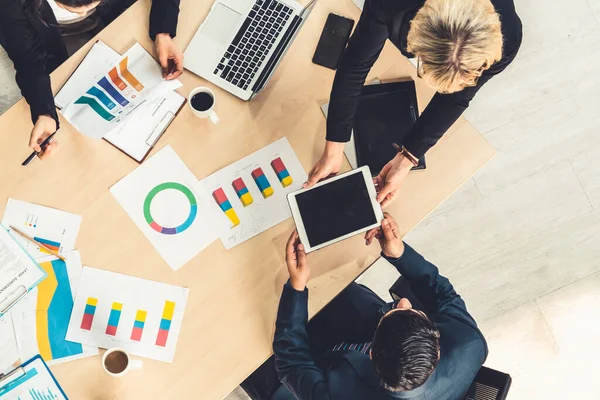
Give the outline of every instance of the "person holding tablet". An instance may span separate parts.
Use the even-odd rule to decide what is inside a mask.
[[[83,44],[104,26],[109,23],[134,1],[127,0],[0,0],[0,44],[6,51],[16,70],[16,80],[22,94],[30,105],[31,117],[34,125],[30,137],[29,147],[38,152],[41,159],[51,156],[60,148],[58,142],[54,137],[43,151],[39,145],[59,128],[59,122],[54,102],[49,74],[70,56],[66,44],[77,42]],[[155,42],[155,51],[162,67],[165,79],[174,79],[181,75],[183,68],[183,55],[172,40],[175,35],[179,10],[179,0],[153,0],[150,16],[150,36]],[[70,45],[72,53],[77,49]]]
[[[481,87],[494,76],[502,72],[515,58],[522,40],[522,26],[514,5],[514,0],[366,0],[363,12],[337,70],[331,93],[327,122],[326,146],[323,154],[310,172],[305,187],[310,187],[320,180],[338,172],[343,160],[344,142],[349,141],[360,92],[368,74],[388,38],[407,57],[417,59],[417,75],[437,92],[405,138],[396,157],[383,168],[377,178],[380,189],[378,199],[384,207],[391,202],[411,168],[417,165],[418,161],[442,136],[462,114]]]
[[[310,276],[310,268],[306,253],[297,233],[293,232],[287,243],[286,260],[290,278],[284,286],[278,310],[273,348],[275,354],[241,385],[253,400],[274,400],[287,399],[314,400],[393,399],[397,398],[449,400],[463,399],[472,382],[487,356],[486,342],[464,302],[447,279],[439,274],[438,269],[401,240],[397,224],[387,212],[382,224],[365,235],[368,246],[375,238],[379,241],[383,257],[391,263],[409,283],[415,305],[405,297],[396,303],[388,304],[365,286],[353,283],[341,293],[308,323],[308,290],[306,286]]]

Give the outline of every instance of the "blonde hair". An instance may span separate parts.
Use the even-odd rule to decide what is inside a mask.
[[[466,87],[475,86],[482,73],[502,58],[502,46],[503,42],[500,19],[490,0],[426,0],[423,7],[418,11],[410,26],[407,39],[407,50],[419,58],[421,63],[420,77],[429,85],[442,93],[451,93],[459,91]]]

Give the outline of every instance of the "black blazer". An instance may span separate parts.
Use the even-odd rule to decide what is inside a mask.
[[[410,58],[414,56],[406,50],[406,41],[411,21],[426,0],[366,0],[362,14],[338,68],[332,89],[327,124],[327,141],[348,142],[350,136],[359,95],[368,73],[378,57],[388,38],[404,55]],[[443,135],[462,114],[466,109],[474,96],[487,81],[504,70],[515,58],[522,40],[522,26],[514,6],[514,0],[490,0],[501,18],[503,41],[503,57],[482,74],[476,86],[467,88],[452,94],[436,94],[403,140],[403,144],[416,158],[421,158]]]
[[[325,360],[311,353],[306,325],[308,318],[308,290],[301,292],[294,290],[289,283],[285,285],[279,306],[274,343],[275,363],[279,379],[285,384],[273,395],[273,400],[291,399],[310,400],[362,400],[366,399],[379,400],[405,398],[416,400],[462,400],[487,356],[487,345],[474,320],[467,310],[464,302],[447,279],[439,274],[439,270],[406,244],[404,255],[398,259],[388,259],[409,283],[414,294],[423,305],[426,313],[440,331],[440,360],[436,368],[423,386],[411,391],[394,393],[383,389],[369,356],[355,351],[331,352]]]
[[[36,123],[38,116],[46,114],[52,116],[56,121],[58,127],[58,118],[54,102],[49,74],[69,57],[61,35],[59,27],[53,12],[46,0],[39,11],[34,11],[33,0],[0,0],[0,43],[4,48],[12,61],[16,70],[16,80],[22,94],[30,105],[32,122]],[[180,0],[153,0],[150,16],[150,35],[154,40],[156,33],[170,33],[174,38],[176,29]],[[110,22],[118,13],[131,4],[132,0],[108,0],[106,4],[98,8],[99,15],[106,22]]]

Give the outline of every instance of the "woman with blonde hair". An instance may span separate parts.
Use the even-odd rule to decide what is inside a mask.
[[[397,155],[382,170],[377,178],[380,188],[378,199],[384,206],[391,202],[409,171],[418,161],[443,135],[461,115],[477,92],[489,79],[503,71],[514,59],[520,46],[522,37],[522,24],[515,10],[514,0],[366,0],[363,12],[337,70],[331,94],[327,124],[326,146],[323,154],[311,171],[305,187],[311,186],[320,180],[338,172],[342,164],[344,143],[349,140],[359,96],[367,75],[388,39],[408,58],[416,57],[419,77],[437,91],[429,104],[405,137]]]

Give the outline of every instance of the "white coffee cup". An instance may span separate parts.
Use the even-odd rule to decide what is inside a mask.
[[[204,87],[197,87],[190,92],[188,99],[188,103],[193,113],[200,118],[209,118],[215,124],[219,122],[219,118],[214,110],[214,106],[216,101],[215,96],[211,89]],[[210,96],[210,100],[213,102],[207,102],[205,101],[202,105],[202,109],[195,108],[192,104],[192,100],[196,94],[204,94]],[[208,99],[208,97],[204,95],[204,99]]]
[[[132,370],[142,369],[143,365],[143,361],[136,359],[132,359],[127,352],[127,351],[121,348],[111,348],[105,352],[102,358],[102,365],[107,374],[114,377],[120,377]]]

